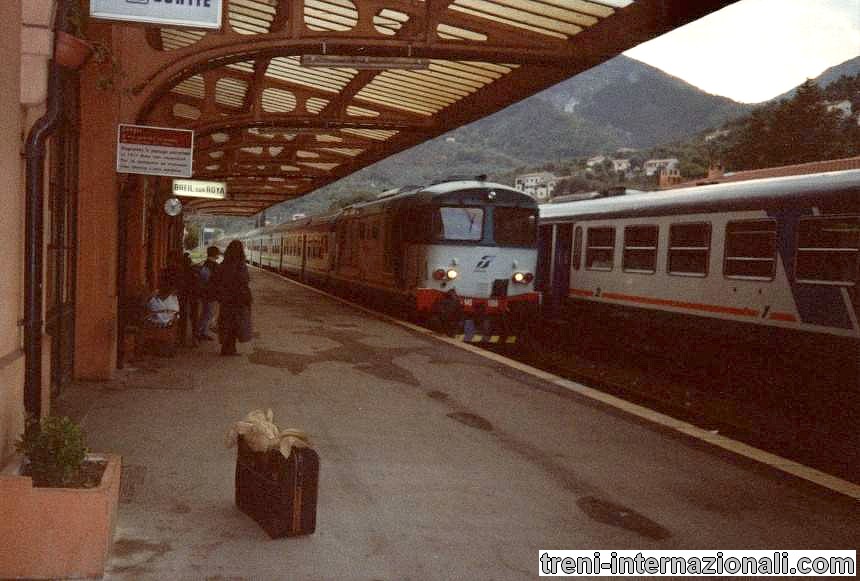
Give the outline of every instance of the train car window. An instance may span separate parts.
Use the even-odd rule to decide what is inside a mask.
[[[572,261],[572,265],[575,270],[579,270],[580,269],[582,253],[583,229],[581,226],[577,226],[575,232],[574,244]]]
[[[495,207],[493,217],[493,228],[495,243],[500,245],[533,247],[536,243],[537,237],[537,220],[534,210],[525,208],[515,208]]]
[[[615,227],[599,227],[597,228],[588,228],[587,235],[586,260],[586,268],[590,270],[612,271],[614,262],[615,234]]]
[[[638,226],[625,226],[624,235],[624,249],[622,267],[624,271],[637,273],[652,274],[656,272],[656,268],[658,244],[658,227],[652,225]]]
[[[481,241],[483,234],[483,226],[484,212],[483,208],[465,207],[439,207],[436,217],[434,230],[438,238],[447,240],[470,241]]]
[[[860,252],[860,216],[845,216],[847,217],[801,218],[798,227],[798,244],[795,265],[795,277],[798,282],[809,284],[827,284],[843,286],[853,286],[857,284]]]
[[[372,225],[372,232],[371,237],[374,241],[379,239],[380,228],[378,222],[374,222]]]
[[[670,225],[668,272],[669,274],[685,276],[707,276],[710,250],[711,228],[710,223],[685,223]]]
[[[725,240],[724,275],[729,278],[753,279],[758,280],[773,280],[776,271],[777,233],[777,224],[775,220],[748,220],[729,222],[726,227]]]

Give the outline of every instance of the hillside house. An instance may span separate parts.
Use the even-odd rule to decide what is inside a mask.
[[[523,174],[516,177],[515,182],[515,189],[533,197],[539,201],[546,201],[550,199],[555,188],[560,179],[551,172],[534,172],[536,173]]]
[[[600,165],[607,160],[607,156],[599,155],[600,156],[595,156],[588,158],[585,165],[589,168],[593,168],[596,166]]]
[[[828,112],[833,111],[838,111],[842,117],[850,117],[852,114],[852,105],[851,101],[847,100],[844,100],[836,102],[827,102],[827,108]]]
[[[630,159],[611,159],[614,173],[619,173],[628,174],[631,170],[631,163]]]
[[[676,158],[667,158],[665,159],[651,159],[644,162],[643,166],[644,172],[646,176],[652,176],[665,170],[667,173],[671,170],[679,170],[679,160]]]

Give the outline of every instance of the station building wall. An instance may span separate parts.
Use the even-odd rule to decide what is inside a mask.
[[[0,84],[0,239],[2,246],[0,253],[0,463],[13,452],[15,442],[23,429],[25,419],[23,329],[20,322],[23,318],[24,271],[25,163],[24,157],[26,137],[31,126],[44,113],[47,94],[48,61],[53,49],[52,21],[55,3],[50,0],[3,0],[0,4]],[[43,401],[48,402],[50,375],[45,373],[51,358],[49,342],[43,341]]]

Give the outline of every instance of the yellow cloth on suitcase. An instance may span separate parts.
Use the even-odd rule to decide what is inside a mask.
[[[257,409],[251,412],[242,420],[235,422],[228,432],[226,443],[228,447],[236,446],[240,434],[251,449],[256,452],[267,452],[277,448],[285,458],[289,457],[293,446],[300,447],[310,447],[308,436],[304,431],[293,428],[281,430],[273,421],[273,411],[269,409],[265,411]]]

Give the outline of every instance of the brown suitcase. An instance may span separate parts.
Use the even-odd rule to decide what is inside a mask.
[[[276,450],[263,453],[252,451],[240,435],[238,442],[238,451],[235,480],[235,499],[237,507],[251,517],[273,538],[311,534],[315,531],[319,466],[319,456],[313,449],[294,446],[288,459]]]

